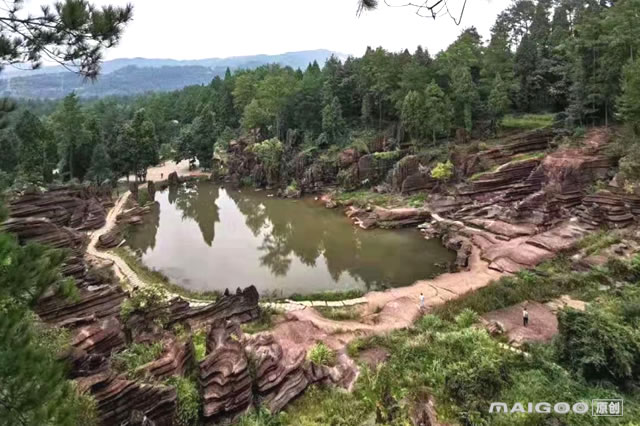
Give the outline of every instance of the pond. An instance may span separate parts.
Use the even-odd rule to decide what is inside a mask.
[[[417,280],[432,277],[446,270],[447,264],[455,259],[455,254],[443,247],[439,240],[426,240],[415,228],[396,230],[363,230],[352,225],[339,209],[329,210],[311,198],[288,200],[269,196],[268,192],[249,189],[233,190],[205,181],[183,185],[157,192],[155,198],[157,202],[144,224],[131,229],[126,239],[131,248],[140,251],[144,265],[163,273],[173,282],[189,290],[202,291],[233,289],[254,284],[261,294],[288,296],[295,293],[306,294],[330,290],[340,291],[352,289],[371,290],[410,285]]]

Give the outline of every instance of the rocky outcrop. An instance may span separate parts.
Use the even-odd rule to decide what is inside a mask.
[[[87,239],[84,234],[68,227],[55,223],[51,219],[43,217],[12,217],[0,225],[0,230],[15,234],[22,244],[32,242],[50,246],[54,248],[79,249]]]
[[[254,405],[265,407],[272,413],[276,413],[283,409],[290,401],[301,394],[310,384],[322,381],[332,382],[339,379],[340,371],[306,362],[306,353],[299,349],[284,349],[271,334],[263,333],[248,338],[244,336],[237,324],[220,320],[212,324],[207,339],[207,355],[200,365],[200,379],[204,403],[204,415],[208,422],[216,424],[230,421]]]
[[[82,287],[78,289],[77,297],[70,299],[63,298],[57,295],[49,295],[40,299],[36,307],[36,311],[41,318],[46,322],[60,325],[69,325],[79,322],[86,321],[91,318],[98,319],[105,318],[120,312],[120,306],[126,296],[123,290],[118,285],[102,284],[102,285]]]
[[[634,216],[633,211],[638,211],[633,208],[638,199],[630,195],[625,199],[624,195],[614,193],[609,191],[598,191],[597,193],[584,197],[581,205],[576,212],[582,222],[595,228],[606,226],[612,228],[623,228],[631,225],[634,221]]]
[[[115,227],[107,232],[99,236],[98,241],[96,247],[100,249],[106,249],[118,247],[124,240],[124,235],[122,231],[119,227]]]
[[[170,323],[187,322],[194,328],[213,323],[222,320],[227,320],[240,323],[249,321],[258,317],[259,313],[259,295],[255,286],[250,286],[242,290],[238,288],[235,294],[230,294],[226,293],[215,302],[201,307],[191,307],[178,309],[170,315]]]
[[[463,160],[461,165],[462,171],[465,176],[470,176],[476,173],[482,172],[496,165],[508,163],[516,155],[543,151],[547,149],[556,134],[555,130],[545,129],[516,135],[506,140],[505,144],[489,149],[481,151],[468,157]]]
[[[71,344],[71,348],[67,357],[70,360],[72,377],[84,377],[107,371],[109,366],[108,360],[111,354],[123,349],[125,345],[125,336],[124,331],[119,321],[112,317],[101,321],[94,321],[94,323],[76,329],[73,336]]]
[[[129,224],[136,225],[142,223],[142,217],[147,214],[151,212],[151,206],[148,205],[144,206],[138,206],[136,202],[135,205],[119,214],[116,218],[116,222],[118,225]]]
[[[431,190],[437,185],[437,180],[431,177],[430,171],[427,166],[429,159],[414,155],[409,155],[404,157],[395,164],[390,174],[392,187],[395,191],[406,194],[411,193],[416,191]]]
[[[201,362],[199,368],[199,379],[203,395],[203,415],[207,422],[213,423],[232,420],[250,407],[253,401],[251,377],[249,373],[249,363],[240,339],[242,334],[237,324],[219,320],[212,325],[207,337],[207,355]]]
[[[147,376],[157,379],[162,379],[174,376],[181,376],[185,374],[195,362],[193,344],[191,338],[181,340],[172,336],[164,340],[164,350],[163,354],[160,358],[140,367],[136,372],[140,372]]]
[[[280,344],[269,334],[260,334],[249,339],[246,345],[246,353],[253,363],[255,369],[254,386],[257,402],[261,405],[266,407],[270,412],[275,413],[284,408],[288,402],[302,393],[309,384],[325,380],[330,380],[330,368],[305,363],[306,352],[293,350],[284,351]]]
[[[369,185],[377,183],[384,179],[393,167],[395,163],[403,154],[399,152],[383,152],[379,153],[369,154],[360,157],[357,164],[358,178],[360,182],[365,182]]]
[[[104,426],[127,424],[133,412],[140,412],[157,426],[171,426],[175,424],[175,419],[177,399],[175,387],[154,384],[150,384],[129,380],[110,372],[105,372],[82,378],[77,380],[79,390],[90,393],[95,399],[100,422]]]
[[[45,192],[32,191],[26,193],[9,203],[9,217],[14,218],[47,218],[54,224],[82,230],[96,229],[102,226],[106,217],[105,207],[113,205],[110,188],[106,187],[84,186],[69,186],[65,187],[53,187]]]
[[[411,208],[406,208],[388,209],[380,207],[375,207],[371,209],[361,209],[351,206],[347,210],[346,214],[350,218],[359,226],[364,229],[369,229],[374,227],[387,228],[395,228],[420,224],[431,218],[430,211],[425,209]]]

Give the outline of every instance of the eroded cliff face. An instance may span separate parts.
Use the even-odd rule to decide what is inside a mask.
[[[589,132],[579,146],[567,148],[550,146],[554,132],[539,131],[519,136],[514,142],[477,153],[462,161],[467,174],[473,173],[466,182],[459,186],[456,196],[433,196],[429,203],[430,211],[439,215],[439,220],[431,223],[450,240],[455,236],[455,246],[468,251],[469,243],[480,248],[482,258],[490,262],[490,267],[503,272],[513,272],[534,266],[553,257],[559,252],[573,248],[582,237],[602,227],[621,228],[633,225],[640,216],[640,197],[616,186],[614,181],[615,165],[604,152],[612,136],[608,129],[596,128]],[[593,186],[596,181],[613,183],[605,188],[594,190]],[[478,174],[477,163],[483,163],[489,171]]]

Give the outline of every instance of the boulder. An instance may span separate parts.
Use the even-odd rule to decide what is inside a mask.
[[[354,148],[349,148],[344,150],[339,154],[338,159],[338,163],[339,167],[343,169],[349,167],[353,164],[358,160],[358,151]]]
[[[422,223],[431,218],[430,212],[426,209],[410,208],[406,208],[388,209],[380,207],[375,207],[372,209],[359,209],[352,206],[346,213],[357,225],[364,229],[369,229],[374,227],[389,228],[394,228],[415,225]]]
[[[201,362],[199,368],[199,380],[202,391],[203,415],[207,422],[216,423],[231,421],[247,410],[253,402],[252,385],[251,375],[249,373],[249,363],[241,342],[242,332],[237,324],[221,319],[213,323],[207,337],[207,355]]]
[[[164,340],[164,350],[163,354],[160,358],[153,361],[138,368],[137,372],[144,372],[146,376],[153,377],[160,380],[173,376],[181,376],[186,374],[195,361],[193,344],[191,338],[181,340],[172,336]]]
[[[107,249],[117,247],[124,241],[124,236],[122,230],[117,227],[115,227],[108,232],[99,236],[98,241],[96,247],[100,249]]]
[[[170,317],[170,323],[185,322],[189,323],[194,328],[204,325],[211,324],[220,320],[227,320],[240,323],[249,321],[258,317],[259,313],[259,295],[255,286],[250,286],[242,290],[238,288],[235,294],[224,295],[214,302],[205,306],[193,307],[175,312]]]
[[[118,425],[127,424],[133,412],[138,411],[156,426],[171,426],[175,424],[177,400],[176,391],[174,387],[157,384],[148,384],[137,381],[128,380],[111,372],[106,372],[76,379],[80,391],[89,392],[95,399],[101,425]]]
[[[105,318],[119,313],[121,304],[125,297],[125,293],[119,285],[101,284],[103,285],[80,287],[76,298],[70,299],[64,298],[56,294],[42,296],[35,309],[39,316],[46,322],[54,324],[81,322],[85,318],[92,316],[98,319]]]

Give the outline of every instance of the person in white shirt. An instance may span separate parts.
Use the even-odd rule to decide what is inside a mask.
[[[422,292],[420,294],[420,309],[424,309],[425,305],[425,298]]]
[[[523,307],[523,326],[526,327],[528,326],[529,316],[528,311],[526,307],[527,306]]]

